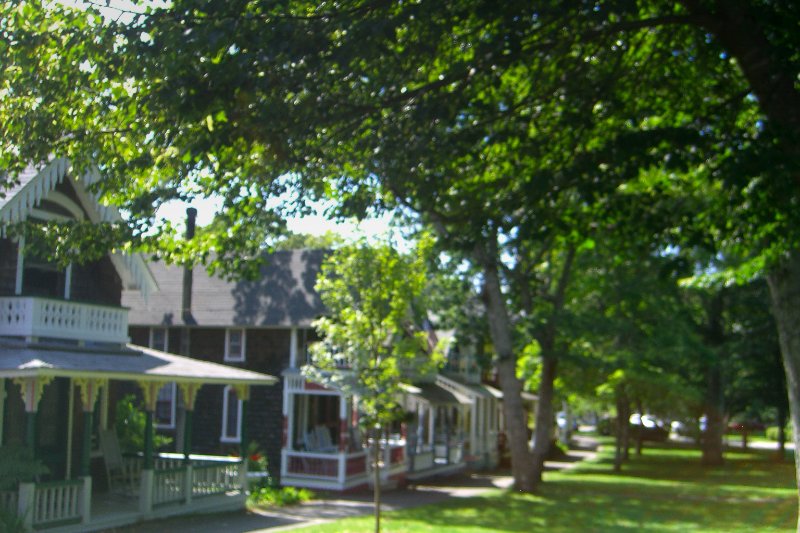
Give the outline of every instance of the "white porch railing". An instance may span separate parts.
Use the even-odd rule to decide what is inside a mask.
[[[180,502],[186,500],[186,477],[187,471],[185,467],[180,468],[156,469],[153,473],[153,495],[152,502],[154,506]]]
[[[83,303],[39,297],[0,297],[0,336],[42,337],[99,342],[124,343],[128,342],[128,310],[123,308]]]
[[[291,374],[286,376],[285,385],[287,391],[294,392],[300,392],[304,391],[305,387],[305,376],[298,374]]]
[[[241,489],[241,462],[229,463],[224,463],[218,462],[193,465],[193,473],[192,492],[194,497],[220,494]]]
[[[81,498],[83,494],[83,480],[60,481],[44,483],[36,483],[34,491],[33,506],[28,512],[32,513],[32,523],[34,527],[57,525],[80,521],[82,512]]]
[[[444,461],[449,464],[455,464],[463,461],[464,455],[465,442],[463,440],[459,440],[453,438],[446,443],[437,442],[434,447],[434,455],[436,460]]]
[[[434,452],[429,446],[428,449],[419,449],[413,454],[409,453],[409,471],[413,472],[422,471],[433,468],[435,464],[434,459]]]
[[[283,449],[282,478],[289,485],[321,489],[340,490],[366,483],[368,474],[367,455],[366,451],[325,453],[301,451],[292,451]]]
[[[190,454],[191,467],[188,467],[182,454],[172,453],[160,453],[154,459],[152,502],[154,506],[185,501],[195,497],[224,494],[229,492],[242,490],[242,462],[239,458]],[[143,461],[142,457],[125,457],[132,471],[141,474]],[[187,494],[187,475],[191,475],[191,494]]]
[[[339,469],[339,465],[345,454],[335,453],[322,453],[299,451],[289,451],[287,454],[287,473],[293,475],[338,478]],[[363,452],[359,455],[364,455]]]

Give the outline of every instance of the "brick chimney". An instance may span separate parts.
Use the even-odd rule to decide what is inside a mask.
[[[194,323],[191,316],[192,298],[193,272],[191,266],[184,266],[182,290],[182,317],[184,324]],[[186,228],[185,239],[190,242],[194,237],[195,233],[197,210],[189,206],[186,211],[187,216],[186,221]]]

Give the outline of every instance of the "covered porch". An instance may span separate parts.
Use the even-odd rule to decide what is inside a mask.
[[[404,400],[405,407],[409,414],[407,446],[408,464],[408,479],[420,479],[434,475],[458,471],[466,466],[465,453],[469,448],[469,403],[467,398],[454,392],[434,381],[405,386],[406,394]]]
[[[347,490],[372,484],[372,460],[370,444],[358,427],[357,399],[341,392],[309,381],[297,370],[291,369],[284,373],[283,428],[281,483],[285,485],[328,490]],[[406,472],[405,453],[405,440],[401,434],[382,439],[380,448],[382,468],[381,475],[383,484],[394,484],[402,482]]]
[[[245,410],[251,386],[275,383],[274,377],[129,345],[125,347],[96,347],[0,339],[0,393],[0,445],[22,447],[32,451],[34,460],[47,466],[47,473],[19,482],[15,489],[0,492],[0,505],[22,517],[28,529],[55,531],[94,531],[172,515],[211,510],[229,510],[244,507],[246,495],[246,464],[239,458],[193,454],[191,440],[195,400],[204,384],[228,385],[234,388]],[[156,453],[154,445],[154,421],[160,389],[174,382],[185,408],[183,436],[179,453]],[[109,421],[109,409],[123,390],[139,390],[145,418],[142,450],[123,457],[113,425]]]

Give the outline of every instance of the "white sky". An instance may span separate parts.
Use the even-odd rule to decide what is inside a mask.
[[[287,219],[287,227],[291,232],[319,235],[332,231],[349,240],[363,236],[372,239],[379,239],[386,238],[390,232],[391,214],[386,214],[377,218],[368,218],[359,223],[355,221],[349,221],[342,223],[336,223],[325,218],[322,213],[328,205],[320,202],[313,205],[317,214],[299,218],[293,217]],[[220,199],[200,199],[190,203],[175,201],[167,203],[158,210],[157,216],[165,218],[178,226],[183,227],[186,215],[186,209],[191,206],[198,210],[197,221],[197,226],[204,226],[211,222],[221,203]]]

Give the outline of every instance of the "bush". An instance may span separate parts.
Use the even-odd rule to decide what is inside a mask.
[[[765,435],[767,439],[777,441],[779,436],[779,430],[778,426],[771,426],[767,427]],[[793,437],[791,424],[787,424],[785,430],[785,434],[787,441],[792,441]]]
[[[7,533],[26,533],[26,530],[23,518],[11,510],[0,508],[0,532]]]
[[[39,460],[34,458],[31,450],[21,445],[7,445],[0,447],[0,490],[17,490],[19,482],[28,482],[36,480],[40,476],[48,473],[47,467]]]
[[[267,458],[261,450],[257,442],[251,441],[248,446],[246,456],[249,481],[248,489],[252,492],[262,488],[275,487],[277,482],[270,475],[268,469],[268,462]]]
[[[310,500],[314,497],[314,493],[308,489],[291,487],[262,487],[250,493],[247,501],[252,505],[260,505],[283,506],[292,505]]]
[[[144,447],[144,431],[146,423],[145,412],[137,405],[135,396],[131,394],[125,396],[117,403],[115,417],[115,429],[118,437],[121,450],[124,453],[135,453],[143,451]],[[164,435],[154,434],[154,448],[159,449],[168,446],[173,439]]]

